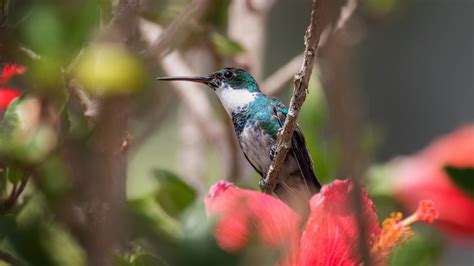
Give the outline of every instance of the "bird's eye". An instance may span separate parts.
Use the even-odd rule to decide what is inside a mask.
[[[228,71],[224,72],[224,77],[229,79],[230,78],[234,75],[233,74],[231,71]]]

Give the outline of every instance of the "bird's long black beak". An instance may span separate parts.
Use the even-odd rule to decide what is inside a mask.
[[[207,84],[213,80],[213,77],[211,76],[180,76],[176,77],[159,77],[155,80],[170,81],[187,81],[200,83]]]

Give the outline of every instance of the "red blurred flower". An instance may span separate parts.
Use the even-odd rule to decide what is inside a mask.
[[[212,187],[208,196],[205,201],[208,214],[217,216],[217,223],[215,233],[218,244],[225,250],[232,252],[239,251],[247,245],[250,239],[256,239],[268,248],[282,252],[283,256],[280,264],[285,265],[359,265],[363,262],[357,249],[357,241],[359,236],[357,224],[351,198],[353,187],[350,181],[343,181],[337,180],[323,187],[320,193],[310,199],[311,211],[303,233],[299,232],[300,218],[280,200],[259,192],[237,188],[232,184],[225,182],[220,182]],[[437,217],[437,213],[430,202],[424,202],[414,214],[403,220],[400,213],[394,214],[384,222],[382,228],[378,225],[375,207],[364,190],[362,197],[362,210],[368,233],[367,242],[371,250],[373,261],[378,264],[384,264],[391,251],[402,242],[410,237],[411,233],[409,225],[414,222],[422,220],[428,222]]]
[[[1,77],[0,83],[3,83],[9,80],[12,76],[16,75],[23,74],[26,72],[26,67],[12,64],[6,64],[4,67]]]
[[[233,184],[222,181],[213,186],[205,200],[206,208],[209,215],[218,215],[218,221],[216,225],[215,234],[218,244],[225,250],[232,252],[238,251],[248,245],[254,234],[266,247],[287,253],[284,259],[287,264],[296,261],[296,251],[298,247],[300,219],[299,216],[280,200],[266,194],[237,188]]]
[[[20,91],[16,89],[5,87],[1,87],[1,85],[9,80],[12,76],[22,74],[26,72],[26,68],[22,66],[12,65],[14,64],[6,64],[3,69],[0,81],[0,111],[6,109],[10,103],[10,102],[21,95]]]
[[[415,155],[396,159],[390,164],[396,196],[397,199],[409,210],[415,209],[417,202],[423,199],[428,199],[433,201],[441,214],[435,225],[452,236],[474,237],[474,198],[470,197],[467,193],[463,191],[453,183],[443,169],[446,165],[463,168],[466,167],[474,167],[474,125],[461,128],[450,134],[436,140],[426,148]]]
[[[353,185],[348,181],[342,181],[336,180],[330,184],[323,187],[320,193],[312,197],[310,201],[311,213],[301,239],[301,252],[299,265],[329,265],[332,263],[340,265],[352,265],[361,263],[358,254],[358,227],[354,209],[351,201],[353,196]],[[369,245],[371,245],[374,237],[380,233],[380,228],[378,224],[376,210],[373,203],[364,191],[362,206],[362,214],[364,218],[368,234],[367,239]]]
[[[9,88],[0,88],[0,111],[6,109],[10,103],[12,101],[21,95],[21,92],[17,90]]]

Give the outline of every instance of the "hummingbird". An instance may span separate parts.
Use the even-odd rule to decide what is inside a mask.
[[[226,68],[204,76],[192,76],[160,77],[156,80],[169,81],[185,81],[205,84],[215,92],[227,113],[231,118],[239,144],[244,155],[255,170],[262,178],[259,184],[262,189],[266,186],[265,177],[274,156],[278,132],[282,128],[288,113],[288,108],[277,98],[270,97],[262,93],[255,79],[245,70],[238,68]],[[301,130],[298,126],[292,135],[291,148],[287,155],[278,177],[278,182],[274,191],[277,196],[292,208],[301,213],[309,211],[308,199],[320,190],[321,185],[315,175],[313,161],[307,147]]]

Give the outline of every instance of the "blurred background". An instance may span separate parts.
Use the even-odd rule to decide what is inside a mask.
[[[311,0],[212,0],[70,1],[64,0],[18,1],[0,0],[0,70],[7,64],[25,66],[26,72],[1,82],[0,88],[16,88],[22,95],[1,111],[0,168],[2,204],[0,220],[0,265],[257,265],[259,253],[247,250],[236,255],[219,250],[212,236],[213,221],[206,219],[203,198],[211,185],[222,179],[232,181],[242,187],[258,190],[259,177],[242,156],[230,121],[213,92],[204,86],[181,83],[157,83],[155,77],[209,73],[226,66],[237,66],[249,70],[259,83],[263,92],[282,99],[287,105],[292,94],[292,79],[302,64],[303,37],[310,18]],[[397,1],[393,0],[329,1],[322,13],[325,29],[307,98],[300,115],[299,122],[315,162],[316,174],[324,183],[354,175],[360,176],[376,205],[381,219],[393,211],[410,209],[391,186],[396,176],[388,171],[392,158],[417,153],[437,138],[474,121],[474,2],[469,0]],[[473,233],[468,232],[454,236],[434,226],[415,227],[415,236],[393,254],[389,265],[473,265]],[[347,19],[340,19],[340,14],[348,14]]]

